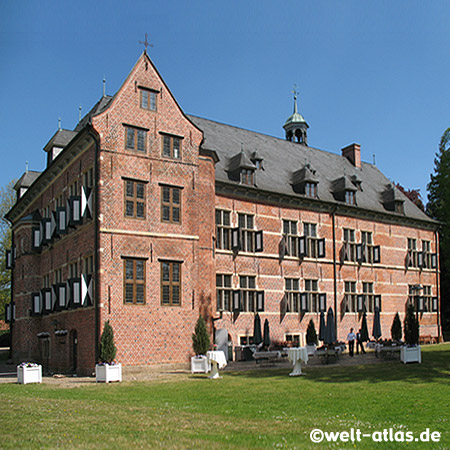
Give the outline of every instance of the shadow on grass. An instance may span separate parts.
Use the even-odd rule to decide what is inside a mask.
[[[395,381],[406,381],[410,383],[424,383],[448,381],[450,376],[450,345],[432,350],[427,349],[422,352],[422,364],[411,363],[405,364],[398,360],[381,364],[353,365],[349,366],[329,365],[308,367],[307,365],[302,368],[306,380],[319,383],[343,383],[364,382],[375,383]],[[247,378],[285,378],[293,369],[268,369],[226,372],[227,376]],[[301,383],[302,377],[294,377],[299,378]]]

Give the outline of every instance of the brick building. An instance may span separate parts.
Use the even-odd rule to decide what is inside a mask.
[[[114,328],[118,360],[127,365],[186,362],[193,352],[191,337],[199,312],[209,318],[216,328],[225,328],[234,346],[251,340],[254,312],[269,320],[273,340],[302,340],[310,318],[318,325],[320,311],[332,307],[336,314],[337,337],[344,339],[350,327],[358,327],[363,309],[367,310],[369,329],[376,305],[380,308],[383,336],[390,336],[390,327],[397,310],[403,319],[407,302],[418,303],[422,335],[440,335],[437,224],[405,197],[374,165],[362,162],[360,147],[356,143],[342,149],[342,156],[307,146],[308,125],[296,108],[284,125],[287,139],[280,139],[184,114],[145,51],[115,96],[103,96],[73,131],[59,129],[46,145],[47,167],[43,172],[26,172],[16,185],[18,201],[7,216],[13,227],[13,247],[8,256],[13,271],[12,300],[6,311],[12,327],[14,361],[35,359],[51,371],[91,372],[96,361],[100,333],[107,319]]]

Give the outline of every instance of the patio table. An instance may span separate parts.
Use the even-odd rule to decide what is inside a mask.
[[[308,361],[308,355],[306,347],[296,347],[292,348],[287,348],[287,355],[289,359],[293,364],[293,371],[288,375],[295,376],[302,375],[301,366],[302,360],[306,365]]]
[[[227,364],[227,363],[224,352],[219,350],[220,351],[208,351],[207,354],[208,361],[212,362],[211,363],[211,375],[208,377],[211,379],[215,379],[220,378],[218,369],[220,369],[224,368]]]

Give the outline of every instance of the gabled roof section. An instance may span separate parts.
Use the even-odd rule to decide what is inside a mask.
[[[82,119],[75,128],[75,132],[77,132],[84,128],[88,124],[90,123],[93,116],[100,114],[108,108],[112,102],[115,96],[104,95]]]
[[[353,191],[354,193],[357,189],[353,183],[349,180],[347,176],[343,176],[333,181],[332,185],[332,189],[333,193],[340,193],[348,191]]]
[[[309,164],[306,164],[303,168],[293,173],[292,181],[293,185],[298,185],[304,183],[312,183],[316,184],[320,181],[316,175],[316,171],[311,168]]]
[[[72,140],[77,133],[76,131],[69,130],[63,129],[59,129],[52,137],[49,141],[44,147],[44,151],[48,152],[54,147],[58,147],[63,148]]]
[[[39,176],[42,173],[38,171],[26,171],[16,183],[13,188],[17,191],[21,188],[29,188]]]
[[[241,152],[237,154],[230,159],[229,167],[228,171],[230,172],[234,172],[237,170],[243,169],[256,170],[256,167],[243,150],[241,150]]]
[[[309,205],[314,202],[347,208],[333,196],[333,180],[346,179],[337,183],[339,187],[355,191],[354,175],[362,182],[364,189],[357,192],[358,198],[358,205],[351,207],[352,212],[362,211],[382,214],[386,218],[400,215],[385,209],[381,196],[390,182],[375,165],[363,162],[358,169],[346,158],[339,154],[301,145],[281,139],[190,115],[190,119],[205,134],[201,149],[217,153],[219,160],[215,166],[216,184],[222,186],[228,185],[229,189],[243,189],[238,180],[229,178],[229,165],[231,158],[236,157],[236,149],[243,147],[251,155],[257,149],[258,155],[264,159],[264,171],[258,171],[258,185],[244,188],[262,192],[262,199],[267,192],[290,198],[300,205],[307,201]],[[292,185],[294,168],[303,168],[306,160],[316,171],[317,183],[317,199],[305,199],[304,195],[293,190]],[[403,220],[408,218],[435,226],[437,222],[430,218],[405,196]]]

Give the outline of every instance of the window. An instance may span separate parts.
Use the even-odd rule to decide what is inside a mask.
[[[346,281],[344,284],[345,288],[344,299],[345,308],[344,309],[345,312],[357,312],[356,297],[356,282]]]
[[[78,269],[78,264],[77,262],[73,262],[69,264],[69,279],[74,278],[78,278],[79,274]]]
[[[238,224],[241,234],[241,250],[244,252],[255,252],[255,239],[254,220],[254,216],[249,214],[238,214]]]
[[[408,285],[408,298],[407,305],[412,305],[415,309],[415,299],[419,294],[418,290],[416,285]]]
[[[226,250],[231,250],[231,223],[230,218],[231,214],[230,211],[220,210],[216,210],[216,248]]]
[[[257,294],[256,289],[256,276],[239,276],[240,284],[240,288],[241,292],[240,301],[240,311],[245,312],[256,312],[256,298]]]
[[[161,304],[165,306],[177,306],[181,305],[181,263],[177,262],[163,261],[161,263]]]
[[[298,240],[297,225],[297,221],[283,220],[283,232],[285,236],[288,255],[294,257],[298,256]]]
[[[285,278],[285,283],[286,307],[286,312],[299,312],[299,298],[300,294],[299,289],[299,279],[293,278]]]
[[[355,192],[347,190],[346,192],[345,190],[345,203],[349,204],[350,205],[355,205],[356,203],[356,199]]]
[[[79,195],[80,190],[79,189],[78,181],[74,181],[69,187],[69,195],[71,196],[75,196]],[[49,217],[48,213],[45,217]]]
[[[239,339],[240,346],[244,346],[253,344],[253,336],[240,336]]]
[[[216,291],[217,311],[232,311],[232,284],[231,275],[216,274]]]
[[[372,263],[374,259],[373,256],[373,233],[371,232],[363,231],[361,232],[362,254],[363,262],[370,263]]]
[[[431,258],[432,260],[431,247],[431,242],[427,240],[422,240],[422,244],[423,262],[423,267],[426,268],[432,268],[432,263]]]
[[[176,187],[162,186],[161,191],[161,218],[162,222],[175,223],[181,223],[181,189]]]
[[[315,183],[306,182],[305,185],[305,194],[306,196],[314,198],[317,197],[317,184]]]
[[[363,282],[363,287],[364,303],[363,303],[367,312],[374,312],[375,310],[373,290],[373,283],[371,282]]]
[[[181,157],[181,138],[179,137],[164,134],[162,137],[162,153],[163,157],[178,159],[182,158]]]
[[[94,268],[93,261],[93,255],[92,255],[85,257],[83,260],[83,273],[86,274],[91,275],[93,272],[93,266]]]
[[[433,311],[432,306],[431,287],[432,286],[423,286],[422,294],[423,300],[423,311],[426,312],[431,312]]]
[[[249,185],[253,185],[254,183],[254,171],[249,169],[242,169],[241,174],[241,184]]]
[[[309,311],[314,312],[319,312],[319,302],[318,285],[318,281],[316,280],[307,280],[309,279],[305,280],[305,293],[307,293],[309,309]]]
[[[418,258],[417,253],[418,255],[417,248],[417,240],[412,238],[408,238],[408,242],[407,261],[407,266],[410,267],[418,267]]]
[[[285,334],[285,341],[290,345],[293,347],[299,347],[300,345],[300,334]]]
[[[129,180],[125,180],[125,216],[132,218],[145,219],[145,184],[140,182]]]
[[[303,224],[304,235],[306,238],[306,256],[313,258],[316,258],[318,255],[317,244],[318,246],[317,233],[317,228],[316,224],[308,223]]]
[[[140,104],[141,108],[153,111],[157,111],[157,93],[158,92],[147,89],[140,88]]]
[[[343,232],[344,250],[344,261],[356,261],[356,253],[355,234],[355,230],[351,229],[348,229],[344,228]]]
[[[126,132],[126,149],[134,150],[145,153],[146,151],[146,144],[147,130],[126,126],[125,128]]]
[[[145,304],[145,260],[132,258],[124,258],[124,298],[126,304]]]
[[[54,283],[57,284],[62,282],[62,269],[56,269],[54,273]]]
[[[83,186],[87,188],[92,188],[93,186],[93,169],[92,167],[86,171],[83,175],[82,178]]]
[[[50,275],[48,274],[43,277],[43,288],[49,288],[50,286]]]

